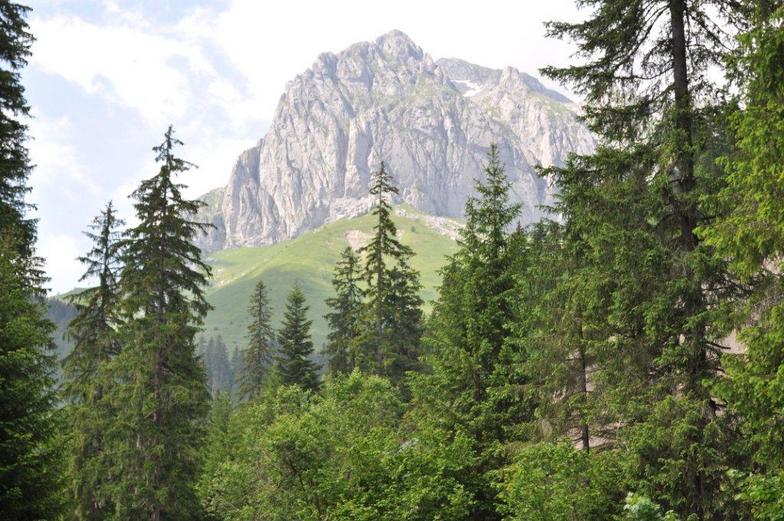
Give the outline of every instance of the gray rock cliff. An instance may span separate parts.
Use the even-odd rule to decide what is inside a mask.
[[[510,67],[498,71],[455,59],[434,60],[402,33],[395,30],[371,42],[358,43],[337,54],[322,53],[311,68],[289,82],[281,98],[267,135],[254,147],[240,154],[225,188],[210,192],[211,201],[204,214],[216,226],[200,243],[205,250],[268,244],[292,237],[330,221],[367,212],[372,202],[366,193],[371,173],[383,159],[400,188],[400,199],[433,216],[461,217],[466,199],[473,191],[474,178],[480,177],[490,143],[497,143],[511,181],[514,198],[523,205],[522,224],[538,220],[542,214],[537,206],[553,202],[554,187],[535,173],[535,165],[562,165],[570,152],[589,153],[595,145],[592,136],[576,118],[577,107],[562,95],[544,87],[537,79]]]

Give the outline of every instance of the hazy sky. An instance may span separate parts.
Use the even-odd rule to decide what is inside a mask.
[[[74,288],[82,269],[75,259],[88,245],[81,232],[109,198],[115,201],[127,218],[132,213],[127,198],[140,179],[156,173],[151,147],[157,144],[170,122],[186,145],[181,154],[201,167],[183,178],[192,197],[225,183],[238,153],[254,145],[264,134],[287,81],[311,66],[320,52],[337,52],[355,42],[371,40],[395,28],[403,31],[434,58],[457,57],[496,69],[508,65],[530,73],[547,64],[565,64],[572,49],[566,44],[544,38],[543,20],[579,18],[572,0],[397,1],[377,2],[346,0],[124,0],[33,0],[30,24],[37,39],[24,80],[32,110],[30,154],[36,167],[31,178],[33,190],[29,200],[39,206],[39,253],[45,258],[54,293]]]

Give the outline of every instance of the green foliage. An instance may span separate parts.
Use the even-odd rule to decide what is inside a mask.
[[[116,413],[110,434],[111,467],[107,478],[111,483],[111,497],[116,509],[112,517],[119,519],[195,519],[201,514],[193,487],[199,465],[198,453],[203,437],[208,395],[204,368],[196,357],[194,337],[209,307],[202,291],[210,272],[192,241],[206,226],[190,220],[202,204],[184,199],[181,192],[184,186],[174,181],[174,176],[188,170],[192,165],[174,155],[174,147],[180,144],[169,127],[162,144],[154,149],[161,166],[157,175],[143,181],[133,194],[138,224],[127,232],[123,244],[120,290],[122,294],[120,338],[123,349],[107,366],[114,384],[109,389],[108,399]]]
[[[206,441],[204,445],[202,471],[196,487],[197,493],[203,504],[209,520],[217,520],[222,519],[216,512],[216,506],[211,501],[214,492],[210,487],[214,484],[204,478],[204,476],[216,476],[221,470],[222,463],[231,457],[232,452],[235,448],[229,438],[229,431],[232,409],[231,395],[218,389],[210,405]]]
[[[73,344],[73,349],[63,362],[63,380],[62,393],[68,404],[67,413],[70,435],[70,454],[71,493],[75,509],[74,515],[77,519],[106,520],[113,508],[106,489],[106,478],[109,462],[106,455],[105,438],[115,413],[107,399],[107,389],[113,384],[106,370],[106,364],[120,352],[121,347],[116,329],[120,325],[118,277],[121,253],[118,228],[124,224],[118,217],[111,201],[93,221],[85,235],[93,241],[92,249],[79,260],[87,267],[80,281],[97,279],[97,286],[72,295],[69,300],[78,312],[68,327],[68,334]]]
[[[207,340],[201,337],[197,346],[197,354],[201,359],[206,370],[207,382],[211,396],[215,397],[219,392],[231,394],[234,386],[236,366],[232,362],[229,357],[227,349],[221,337],[215,338],[211,337]]]
[[[391,217],[391,206],[389,198],[399,193],[382,161],[378,171],[373,174],[370,193],[377,198],[372,214],[376,219],[373,235],[368,243],[358,251],[365,259],[363,274],[365,281],[364,302],[355,337],[353,349],[356,366],[364,371],[389,377],[396,383],[400,382],[406,372],[417,368],[419,355],[422,320],[419,273],[410,266],[414,251],[398,239],[396,226]]]
[[[356,371],[349,375],[327,379],[319,397],[297,388],[279,387],[248,404],[233,417],[229,431],[239,440],[232,453],[207,481],[211,492],[206,508],[228,519],[311,520],[332,519],[353,520],[444,519],[465,519],[470,501],[456,478],[463,470],[470,447],[466,437],[452,437],[437,429],[403,431],[399,429],[403,405],[399,394],[389,382],[376,376],[364,376]]]
[[[57,446],[56,432],[59,425],[54,407],[56,397],[52,390],[54,361],[47,351],[52,348],[51,340],[52,324],[44,318],[44,308],[40,290],[29,282],[29,264],[35,260],[21,256],[19,246],[6,235],[0,233],[0,352],[0,510],[7,519],[48,519],[56,516],[60,508],[59,487],[60,483],[58,454],[62,447]]]
[[[660,506],[654,503],[647,497],[631,493],[626,498],[623,510],[624,514],[622,519],[630,521],[678,521],[678,517],[670,510],[666,514],[662,514]]]
[[[738,38],[740,46],[729,62],[729,74],[741,89],[739,106],[731,116],[731,128],[737,138],[737,150],[722,159],[728,171],[727,184],[719,194],[709,200],[719,218],[700,230],[706,241],[717,249],[718,254],[730,259],[733,275],[748,288],[748,297],[739,301],[735,309],[734,324],[740,331],[738,337],[746,353],[724,356],[728,376],[716,383],[715,390],[727,404],[729,412],[740,421],[740,430],[747,443],[746,448],[754,464],[741,467],[735,473],[743,490],[739,497],[752,507],[755,519],[784,519],[782,473],[784,469],[784,427],[781,420],[784,413],[784,314],[781,258],[784,251],[784,202],[781,197],[784,180],[784,37],[782,29],[784,10],[780,3],[761,1],[743,1],[747,26]]]
[[[26,19],[30,8],[10,1],[2,1],[0,5],[0,140],[0,511],[6,519],[53,519],[61,510],[60,441],[57,431],[61,428],[58,414],[54,409],[56,398],[53,392],[54,360],[49,352],[53,347],[50,337],[55,328],[45,317],[42,263],[34,254],[37,222],[26,215],[30,208],[24,197],[30,189],[27,182],[31,167],[26,146],[28,136],[25,122],[29,113],[20,74],[27,62],[33,40]]]
[[[550,77],[570,83],[586,100],[585,119],[600,138],[600,145],[591,156],[573,157],[565,167],[545,171],[555,177],[560,193],[557,208],[564,218],[566,250],[571,258],[574,283],[561,281],[564,288],[574,288],[565,307],[578,325],[556,342],[583,353],[597,372],[591,374],[591,385],[600,391],[605,410],[600,422],[608,427],[607,440],[628,449],[629,478],[653,499],[687,518],[724,520],[733,501],[725,473],[733,463],[733,429],[724,430],[718,404],[711,393],[711,384],[721,373],[721,340],[728,332],[726,320],[727,303],[740,295],[729,279],[725,260],[697,237],[697,228],[713,219],[713,210],[703,202],[721,188],[726,175],[714,160],[733,145],[726,128],[727,105],[706,70],[726,56],[727,35],[717,27],[732,3],[668,0],[641,2],[607,0],[587,2],[595,8],[583,22],[549,24],[550,35],[567,38],[576,43],[582,63],[543,71]],[[574,403],[578,415],[593,411]]]
[[[346,247],[335,266],[332,282],[335,295],[325,300],[331,311],[325,317],[330,329],[325,352],[328,357],[328,371],[332,374],[341,374],[350,372],[356,365],[356,354],[353,348],[353,341],[358,332],[359,321],[362,307],[362,291],[359,285],[361,281],[358,265],[358,259],[351,247]]]
[[[500,511],[505,514],[504,519],[533,521],[608,520],[616,519],[620,500],[623,496],[623,478],[619,463],[620,455],[615,451],[592,453],[581,451],[566,443],[540,443],[523,448],[515,458],[514,463],[500,474],[502,478],[499,497],[501,501]]]
[[[30,189],[27,182],[31,167],[26,146],[27,136],[27,125],[23,122],[30,112],[25,97],[20,72],[27,64],[27,59],[30,55],[30,48],[34,40],[26,20],[30,8],[11,1],[5,1],[0,4],[0,84],[0,105],[3,109],[0,115],[0,176],[0,229],[4,235],[12,231],[15,237],[14,244],[22,257],[32,256],[36,233],[36,221],[25,216],[29,206],[24,199],[26,194]]]
[[[271,324],[271,310],[266,288],[263,281],[259,280],[250,301],[249,312],[251,319],[248,329],[248,345],[242,355],[243,365],[240,380],[240,395],[244,398],[251,398],[261,390],[267,373],[271,368],[276,347],[275,342],[275,334]]]
[[[310,334],[311,321],[306,318],[308,308],[305,302],[305,297],[298,285],[295,285],[288,297],[285,310],[283,323],[278,333],[279,354],[276,358],[276,370],[283,385],[298,385],[305,389],[315,391],[319,388],[318,371],[317,366],[311,359],[314,349]]]
[[[464,477],[466,486],[477,499],[473,515],[493,519],[495,490],[488,472],[504,464],[503,445],[528,438],[524,424],[532,418],[534,393],[527,386],[530,380],[524,370],[525,353],[508,341],[515,318],[516,273],[523,261],[516,256],[525,249],[521,242],[514,244],[508,229],[519,214],[519,206],[509,203],[510,185],[499,159],[497,148],[492,145],[484,178],[476,183],[477,197],[469,200],[466,207],[467,222],[462,234],[458,252],[452,257],[443,272],[443,281],[425,336],[430,371],[412,378],[412,393],[416,404],[422,410],[416,415],[436,417],[450,428],[464,432],[474,440],[477,453],[472,471]]]

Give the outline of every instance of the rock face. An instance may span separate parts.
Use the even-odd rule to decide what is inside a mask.
[[[254,147],[240,154],[226,188],[211,192],[205,215],[216,227],[200,243],[205,250],[274,243],[333,220],[366,212],[372,203],[367,194],[370,176],[383,159],[400,188],[400,199],[431,215],[461,217],[467,197],[473,193],[474,178],[480,177],[490,143],[497,143],[511,183],[514,198],[523,205],[523,225],[542,217],[538,205],[552,203],[554,190],[548,181],[537,176],[534,166],[562,165],[569,152],[590,153],[595,143],[586,128],[576,120],[577,107],[563,96],[544,87],[537,79],[512,68],[497,71],[455,59],[433,60],[400,31],[393,31],[372,42],[358,43],[337,54],[322,53],[311,68],[290,82],[281,98],[268,134]]]

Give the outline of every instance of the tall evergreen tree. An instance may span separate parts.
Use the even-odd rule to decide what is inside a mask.
[[[254,397],[261,391],[266,375],[273,365],[275,353],[275,333],[271,325],[271,309],[266,287],[260,279],[252,293],[249,311],[252,320],[248,327],[248,346],[242,355],[243,365],[240,381],[240,395],[247,399]]]
[[[10,1],[2,1],[0,5],[0,296],[0,427],[0,510],[7,519],[47,519],[56,517],[59,506],[57,469],[58,463],[54,437],[57,432],[52,377],[55,361],[48,351],[53,348],[50,337],[55,327],[45,319],[43,277],[40,260],[33,255],[37,223],[26,215],[29,208],[23,197],[30,190],[27,181],[31,168],[26,147],[27,127],[24,121],[29,112],[20,75],[21,69],[26,65],[33,39],[26,20],[30,8]]]
[[[30,272],[39,269],[36,260],[20,255],[18,242],[7,235],[0,234],[0,346],[0,444],[0,510],[7,519],[51,519],[57,516],[60,506],[59,500],[58,451],[54,437],[60,424],[54,410],[55,402],[53,370],[54,362],[48,351],[53,348],[51,336],[55,326],[45,318],[42,289],[38,285],[30,283]]]
[[[516,276],[520,260],[515,257],[521,248],[513,248],[509,230],[519,213],[520,207],[510,202],[510,185],[500,161],[498,149],[492,145],[483,178],[476,183],[477,196],[468,200],[466,206],[467,223],[462,231],[458,251],[449,261],[442,273],[443,279],[425,337],[432,372],[418,378],[414,395],[422,410],[441,418],[455,429],[466,433],[476,441],[477,458],[472,471],[466,477],[466,485],[476,497],[474,519],[496,519],[492,472],[502,464],[498,457],[504,444],[525,438],[516,426],[531,419],[532,409],[530,393],[526,391],[527,380],[521,370],[523,359],[509,340],[515,318]]]
[[[194,338],[209,307],[202,290],[211,272],[192,240],[208,226],[191,220],[203,203],[184,199],[182,193],[183,185],[175,182],[173,177],[188,170],[193,165],[175,156],[174,147],[183,144],[174,137],[174,130],[169,126],[162,144],[154,148],[161,166],[157,175],[143,181],[133,193],[138,224],[127,232],[123,247],[121,282],[123,326],[120,331],[123,350],[111,363],[114,383],[109,398],[118,413],[112,434],[114,518],[119,519],[197,519],[200,513],[193,487],[199,463],[198,451],[202,440],[208,397],[205,372],[196,355]]]
[[[753,457],[752,464],[738,469],[744,471],[744,499],[752,505],[755,519],[773,520],[784,518],[784,426],[780,420],[784,415],[784,319],[784,280],[781,260],[784,256],[784,200],[781,196],[784,186],[784,33],[784,6],[779,2],[749,0],[742,3],[745,27],[739,36],[739,49],[729,62],[728,74],[739,88],[741,102],[731,117],[731,128],[737,140],[737,150],[722,159],[728,170],[727,184],[714,199],[714,213],[720,217],[701,229],[702,236],[724,256],[730,259],[732,271],[739,284],[752,290],[749,298],[739,301],[733,323],[740,331],[739,337],[744,347],[744,354],[725,355],[727,377],[719,380],[716,391],[727,403],[731,415],[740,419],[744,443]]]
[[[353,349],[353,343],[358,331],[357,323],[360,317],[362,302],[362,291],[359,285],[361,280],[358,258],[351,247],[346,247],[341,253],[340,258],[336,264],[332,281],[335,296],[327,299],[326,304],[331,310],[325,317],[329,326],[328,340],[325,351],[328,357],[328,371],[333,374],[342,374],[351,372],[356,365],[356,358]]]
[[[589,293],[583,302],[571,300],[576,309],[599,329],[598,363],[603,369],[602,379],[609,384],[608,407],[616,416],[613,423],[629,452],[629,471],[641,490],[680,515],[704,519],[721,519],[733,500],[726,483],[727,458],[716,402],[711,395],[709,381],[717,376],[720,341],[726,331],[716,319],[717,304],[728,298],[724,262],[699,240],[695,230],[710,217],[701,202],[721,185],[723,174],[713,161],[727,146],[723,103],[706,71],[724,58],[726,34],[714,23],[732,3],[722,2],[592,0],[581,4],[594,9],[584,22],[549,24],[549,35],[572,39],[585,63],[543,70],[548,77],[571,84],[585,99],[585,120],[602,141],[592,156],[574,158],[565,168],[548,170],[557,180],[569,220],[587,233],[578,238],[586,247],[584,260],[597,277],[613,284],[605,288],[608,308],[595,307]]]
[[[63,362],[63,394],[69,404],[68,413],[71,441],[71,489],[77,519],[93,520],[104,519],[112,512],[105,493],[106,459],[104,453],[104,434],[107,429],[107,423],[113,419],[113,414],[105,400],[106,388],[112,384],[107,379],[106,363],[121,351],[116,329],[119,324],[119,307],[118,276],[120,268],[119,228],[124,224],[110,201],[94,220],[85,234],[94,244],[89,252],[79,259],[87,268],[80,281],[96,280],[97,285],[72,297],[69,302],[77,308],[77,314],[69,325],[68,335],[73,342],[73,349]]]
[[[378,171],[373,174],[370,194],[376,196],[376,204],[372,213],[376,220],[373,236],[368,244],[360,249],[359,253],[365,257],[364,276],[366,284],[364,309],[355,346],[357,365],[364,371],[388,376],[395,382],[399,382],[405,372],[417,367],[420,348],[421,326],[421,299],[418,294],[420,288],[419,274],[409,266],[413,251],[398,240],[396,227],[391,217],[392,209],[389,198],[399,193],[382,161]]]
[[[216,338],[211,337],[208,341],[204,342],[202,337],[199,344],[198,349],[199,355],[203,358],[204,366],[206,370],[208,386],[213,399],[220,390],[226,393],[230,392],[233,382],[233,373],[228,354],[227,348],[220,335]]]
[[[308,307],[305,302],[304,294],[299,286],[295,285],[288,297],[284,314],[284,318],[281,328],[278,332],[279,355],[276,360],[276,367],[282,383],[286,385],[296,385],[309,390],[318,390],[319,384],[316,364],[310,359],[314,349],[310,331],[312,321],[307,319]]]
[[[25,216],[29,206],[24,199],[26,193],[30,190],[27,181],[31,168],[25,143],[27,139],[27,126],[23,121],[29,114],[29,107],[25,98],[20,73],[27,64],[27,59],[30,55],[30,48],[34,40],[26,20],[30,8],[14,2],[7,1],[0,3],[0,19],[2,26],[0,33],[0,69],[3,89],[0,93],[0,105],[3,109],[0,113],[0,227],[6,235],[13,229],[16,237],[15,244],[22,256],[32,256],[36,233],[36,221]]]

